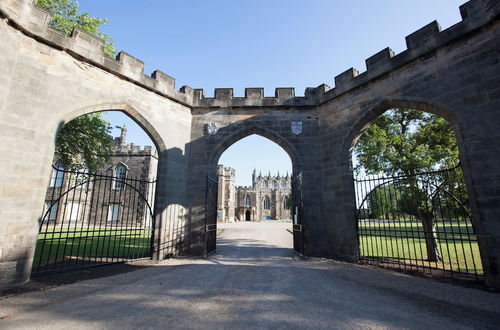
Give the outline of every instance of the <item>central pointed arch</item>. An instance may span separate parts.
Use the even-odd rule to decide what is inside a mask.
[[[276,133],[273,133],[267,130],[261,128],[255,127],[248,127],[238,131],[232,135],[222,141],[216,145],[209,160],[210,164],[216,165],[222,154],[232,145],[242,139],[246,137],[254,134],[259,135],[268,139],[274,142],[284,149],[289,156],[292,162],[292,166],[293,172],[298,172],[299,161],[298,160],[298,153],[292,144],[288,142],[285,138]]]

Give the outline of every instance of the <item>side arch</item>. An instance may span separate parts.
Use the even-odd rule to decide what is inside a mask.
[[[138,110],[126,103],[104,102],[106,103],[95,104],[78,108],[68,112],[60,119],[55,135],[56,136],[65,124],[78,117],[83,115],[97,112],[110,111],[120,111],[126,114],[140,126],[151,139],[155,145],[159,155],[166,150],[166,145],[162,138],[152,123],[143,116]]]
[[[439,102],[422,98],[410,97],[402,97],[395,99],[384,99],[370,106],[366,105],[367,109],[361,109],[362,114],[352,127],[352,128],[343,147],[344,154],[352,149],[357,142],[362,133],[367,129],[374,120],[388,110],[395,108],[407,108],[434,114],[445,119],[450,123],[454,130],[458,145],[461,145],[461,131],[459,125],[460,119],[458,113],[451,108]]]
[[[462,170],[468,196],[468,203],[472,211],[472,219],[477,237],[482,263],[486,274],[488,271],[488,242],[485,238],[483,225],[478,205],[476,185],[472,175],[470,166],[474,163],[471,158],[469,163],[470,142],[466,141],[466,137],[470,137],[470,131],[467,130],[468,125],[466,121],[465,115],[458,110],[443,103],[423,98],[411,97],[401,97],[393,99],[386,99],[370,102],[360,105],[359,111],[360,115],[357,119],[354,119],[348,135],[342,146],[342,160],[348,160],[341,165],[345,167],[351,163],[351,151],[356,144],[363,133],[371,124],[376,119],[381,115],[388,110],[396,108],[405,108],[430,113],[438,116],[446,120],[451,126],[454,133],[459,154],[460,167]],[[349,189],[346,189],[352,200],[355,201],[354,175],[352,169],[346,174],[353,183],[349,182]],[[353,207],[355,208],[356,203],[354,202]]]
[[[407,108],[430,113],[442,117],[452,126],[455,136],[459,153],[459,157],[470,200],[470,205],[473,210],[476,210],[474,216],[478,216],[475,196],[476,194],[472,187],[474,186],[470,171],[469,164],[466,156],[467,152],[463,138],[463,134],[461,126],[461,121],[463,120],[460,116],[459,112],[444,104],[436,101],[423,98],[413,97],[401,97],[393,99],[383,99],[370,106],[365,105],[370,108],[365,110],[353,126],[342,147],[342,155],[350,163],[352,149],[356,144],[362,134],[370,125],[374,120],[388,110],[395,108]]]

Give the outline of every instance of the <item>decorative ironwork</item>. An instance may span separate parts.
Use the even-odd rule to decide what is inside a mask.
[[[207,256],[211,254],[216,252],[216,245],[217,223],[217,204],[218,184],[218,179],[207,174],[206,191],[205,220],[205,248],[204,255]]]
[[[451,169],[421,173],[405,176],[370,176],[355,179],[359,252],[359,261],[395,269],[412,271],[435,277],[483,281],[483,270],[477,240],[468,204],[467,192],[461,168],[458,166]]]
[[[154,222],[154,213],[152,208],[155,191],[156,182],[128,177],[89,173],[85,171],[77,171],[65,170],[60,167],[54,167],[50,186],[47,191],[45,205],[41,217],[38,237],[33,264],[33,273],[44,273],[77,269],[150,257]]]
[[[293,239],[294,251],[301,256],[305,256],[304,235],[304,228],[302,222],[302,212],[303,208],[302,191],[302,173],[300,173],[293,177],[291,182],[292,190],[292,208],[293,230]]]

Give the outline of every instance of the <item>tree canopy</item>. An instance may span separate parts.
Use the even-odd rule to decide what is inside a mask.
[[[384,173],[390,175],[410,175],[415,173],[452,167],[458,164],[458,150],[453,129],[445,119],[428,113],[410,109],[392,109],[377,118],[361,136],[353,151],[358,161],[357,168],[358,172],[362,168],[369,174]]]
[[[113,57],[116,56],[117,52],[115,48],[113,39],[107,34],[100,31],[102,25],[107,24],[107,20],[103,18],[89,16],[88,12],[80,13],[78,1],[74,0],[37,0],[36,5],[48,11],[52,15],[52,19],[50,23],[51,27],[67,35],[71,35],[72,31],[76,27],[102,39],[105,41],[104,52],[107,56]]]
[[[59,134],[56,141],[56,149],[55,153],[56,161],[68,168],[81,168],[86,167],[91,172],[95,172],[100,168],[108,164],[113,150],[113,137],[110,135],[111,129],[108,122],[103,119],[101,113],[95,113],[81,116],[76,118],[64,125]]]
[[[94,172],[108,163],[113,150],[113,139],[110,135],[111,129],[108,122],[103,119],[101,114],[90,114],[79,117],[64,125],[59,134],[56,141],[56,149],[55,153],[56,161],[68,168],[78,169],[85,167],[90,171]],[[107,56],[114,57],[117,53],[112,38],[108,35],[100,31],[101,26],[107,23],[106,19],[91,16],[87,13],[80,13],[79,8],[79,3],[75,0],[37,0],[36,5],[48,11],[53,16],[50,23],[51,27],[67,35],[71,34],[74,28],[78,28],[93,35],[101,38],[105,41],[104,52]]]

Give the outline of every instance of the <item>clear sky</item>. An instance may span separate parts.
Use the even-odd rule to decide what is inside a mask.
[[[444,29],[460,21],[459,6],[467,1],[461,0],[281,0],[192,0],[188,1],[80,0],[80,8],[94,16],[107,18],[110,22],[102,29],[114,38],[117,49],[126,51],[145,62],[145,73],[149,74],[158,69],[176,78],[178,88],[185,84],[195,88],[204,88],[206,96],[213,96],[213,88],[232,87],[236,96],[244,96],[244,87],[265,87],[265,96],[274,96],[274,87],[295,87],[297,96],[303,95],[305,87],[314,87],[324,83],[333,86],[333,77],[351,67],[365,71],[365,59],[386,47],[391,47],[397,54],[406,48],[404,37],[434,20],[438,21]],[[289,159],[278,160],[274,157],[279,151],[264,152],[266,143],[252,137],[242,153],[232,153],[234,158],[222,157],[228,166],[245,155],[250,163],[255,163],[257,159],[272,159],[276,169],[289,167]],[[151,144],[150,140],[136,133],[132,123],[126,123],[129,128],[129,141],[140,145]],[[106,117],[116,126],[126,121],[121,116],[113,115]],[[254,164],[266,172],[274,167]],[[236,184],[249,184],[246,179]],[[243,173],[237,177],[250,177]]]

